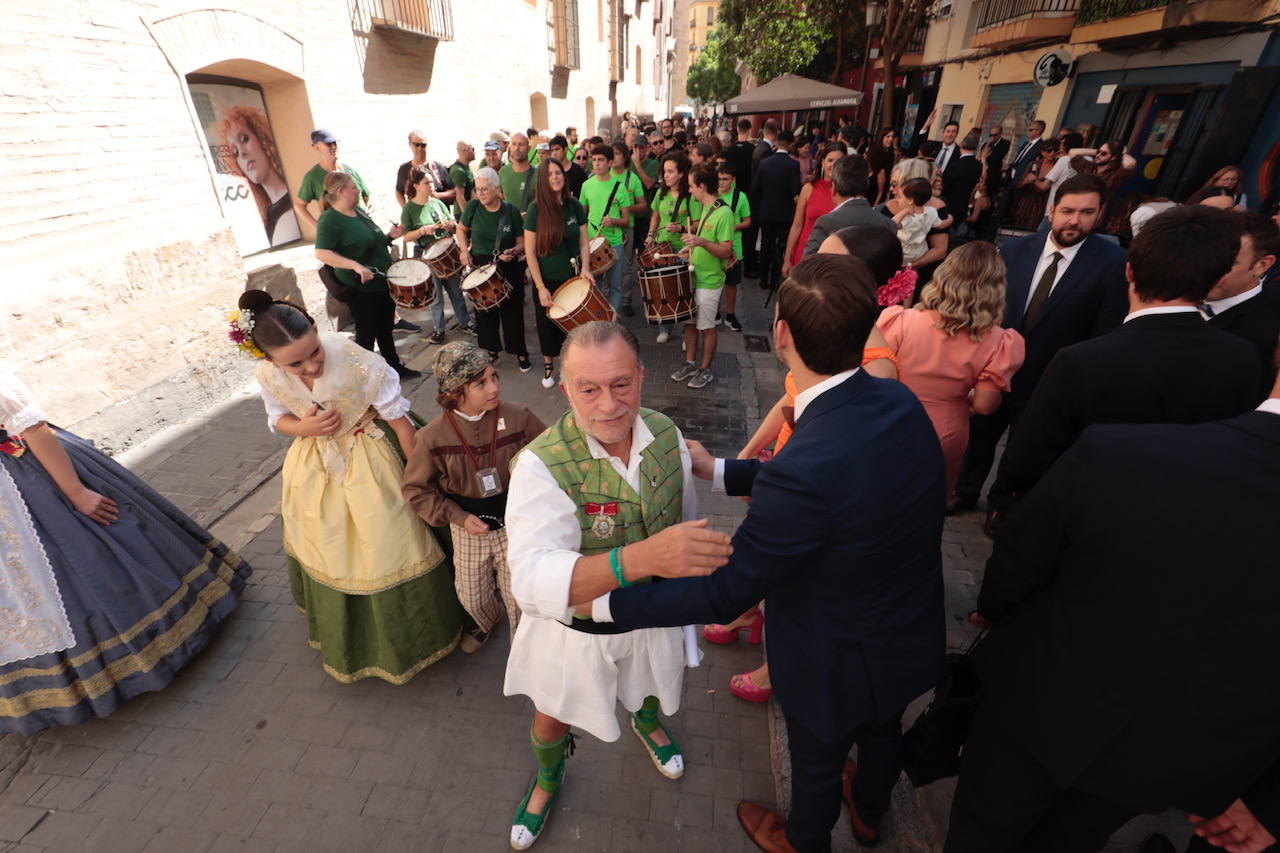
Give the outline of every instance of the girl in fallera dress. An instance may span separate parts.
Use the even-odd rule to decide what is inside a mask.
[[[33,734],[51,726],[78,724],[94,716],[105,717],[136,695],[161,689],[212,640],[218,624],[234,611],[251,568],[247,564],[148,485],[85,440],[52,425],[27,387],[9,370],[0,365],[0,734]]]
[[[444,552],[431,533],[402,498],[400,489],[405,457],[414,446],[415,425],[395,371],[382,358],[339,335],[319,332],[305,310],[260,291],[247,291],[240,299],[240,312],[233,316],[233,339],[242,338],[241,348],[263,357],[256,371],[271,429],[294,437],[283,467],[282,515],[284,542],[294,600],[306,615],[310,644],[321,652],[325,671],[343,684],[375,676],[394,684],[404,684],[418,672],[449,654],[459,643],[461,612]]]

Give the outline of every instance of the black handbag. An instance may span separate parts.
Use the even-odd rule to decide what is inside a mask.
[[[942,778],[955,775],[959,772],[962,749],[980,699],[980,684],[970,654],[980,635],[964,653],[947,653],[944,663],[944,671],[929,705],[904,735],[904,769],[913,785],[919,787]]]
[[[348,302],[352,297],[354,290],[339,280],[332,266],[325,264],[318,269],[318,274],[328,293],[336,300],[343,303]]]

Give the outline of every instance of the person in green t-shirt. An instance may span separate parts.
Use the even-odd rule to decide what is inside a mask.
[[[536,169],[529,161],[529,138],[521,133],[513,133],[508,149],[510,160],[499,172],[502,194],[505,199],[515,205],[518,211],[522,214],[532,199]]]
[[[358,204],[368,213],[367,207],[370,199],[369,190],[358,172],[352,167],[337,160],[339,141],[331,131],[316,128],[311,135],[311,147],[315,150],[318,162],[304,176],[298,192],[293,199],[293,207],[298,218],[315,228],[318,221],[309,208],[309,202],[317,201],[322,213],[325,208],[324,191],[326,176],[332,172],[341,172],[350,175],[358,189]]]
[[[435,185],[431,169],[425,164],[412,167],[410,174],[409,198],[402,209],[401,223],[406,240],[415,241],[414,258],[420,258],[431,245],[455,232],[456,224],[449,207],[434,195]],[[434,344],[443,344],[445,337],[444,297],[447,292],[459,328],[468,329],[471,325],[467,304],[461,289],[460,274],[444,280],[432,270],[431,274],[436,286],[431,305],[433,328],[429,341]]]
[[[655,195],[651,206],[652,212],[645,247],[659,246],[664,254],[673,256],[683,249],[682,235],[690,219],[690,206],[693,201],[688,188],[689,161],[685,153],[676,151],[663,156],[659,162],[660,168],[659,179],[662,185]],[[661,323],[659,327],[656,343],[662,344],[668,342],[673,327],[672,323]]]
[[[403,379],[422,375],[401,364],[396,350],[392,330],[396,308],[389,295],[385,273],[391,262],[388,245],[403,234],[402,226],[396,224],[387,235],[358,207],[360,196],[358,186],[352,176],[344,172],[334,170],[325,177],[323,199],[329,205],[316,223],[315,257],[323,264],[332,269],[334,276],[349,289],[345,299],[354,319],[356,343],[371,351],[376,342],[382,357]]]
[[[455,236],[465,268],[480,267],[493,263],[510,288],[510,293],[497,307],[486,310],[477,310],[475,314],[479,345],[488,351],[495,364],[502,350],[516,356],[520,372],[528,372],[532,367],[526,347],[523,315],[525,272],[523,260],[525,245],[521,238],[521,215],[514,204],[500,196],[500,177],[492,168],[484,167],[475,174],[475,196],[464,210]]]
[[[688,256],[694,280],[696,309],[695,319],[685,324],[684,345],[686,363],[671,375],[672,381],[688,381],[688,387],[696,389],[704,387],[715,378],[710,368],[717,347],[716,316],[725,279],[725,263],[733,257],[734,215],[717,197],[718,179],[714,166],[704,165],[693,170],[690,176],[690,187],[695,200],[701,204],[705,212],[690,232],[683,235],[684,253]],[[702,344],[701,368],[697,360],[697,350],[700,337]]]
[[[624,265],[621,255],[625,237],[624,229],[631,223],[627,211],[633,200],[623,185],[611,172],[614,151],[610,145],[598,144],[591,150],[593,175],[582,186],[581,201],[587,213],[589,240],[602,235],[614,249],[618,259],[603,275],[605,282],[601,289],[615,311],[619,310],[623,299],[622,285]]]
[[[722,158],[717,163],[719,197],[728,207],[735,219],[733,242],[733,255],[726,268],[725,289],[725,322],[731,330],[741,332],[742,327],[735,314],[736,301],[738,286],[742,280],[743,258],[743,232],[751,225],[751,211],[747,193],[737,188],[733,166],[726,160]]]
[[[557,286],[576,275],[574,263],[583,271],[582,276],[594,285],[595,280],[589,270],[589,246],[586,211],[570,192],[565,167],[559,160],[549,158],[539,171],[535,200],[526,212],[524,219],[524,242],[529,274],[536,288],[535,319],[544,365],[543,387],[554,387],[554,359],[559,356],[566,334],[548,318],[547,311],[552,305],[552,296]]]
[[[464,141],[457,141],[457,147],[458,159],[449,167],[449,176],[456,190],[453,210],[455,217],[460,217],[461,213],[474,193],[474,175],[469,164],[475,159],[475,147]]]
[[[623,266],[621,273],[623,297],[620,313],[624,316],[632,316],[631,295],[636,285],[634,254],[637,221],[642,216],[647,217],[648,207],[644,194],[644,184],[632,166],[632,150],[625,142],[615,141],[612,145],[614,154],[611,166],[611,176],[621,184],[620,192],[624,189],[631,199],[624,211],[631,223],[623,228],[623,242],[617,261]]]

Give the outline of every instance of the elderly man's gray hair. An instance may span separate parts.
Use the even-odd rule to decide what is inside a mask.
[[[636,356],[637,362],[641,360],[639,344],[633,332],[619,323],[610,321],[594,321],[575,327],[567,333],[562,349],[562,358],[567,357],[569,351],[575,347],[599,346],[610,342],[616,338],[622,339],[630,348]]]

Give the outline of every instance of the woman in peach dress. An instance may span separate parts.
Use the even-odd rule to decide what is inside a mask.
[[[1006,267],[994,245],[982,241],[968,243],[951,253],[936,270],[931,281],[923,290],[918,308],[887,307],[876,324],[897,356],[899,380],[911,388],[923,404],[941,441],[947,472],[948,495],[955,486],[969,437],[970,413],[991,414],[998,410],[1013,375],[1024,362],[1024,340],[1018,332],[998,326],[1005,305]]]

